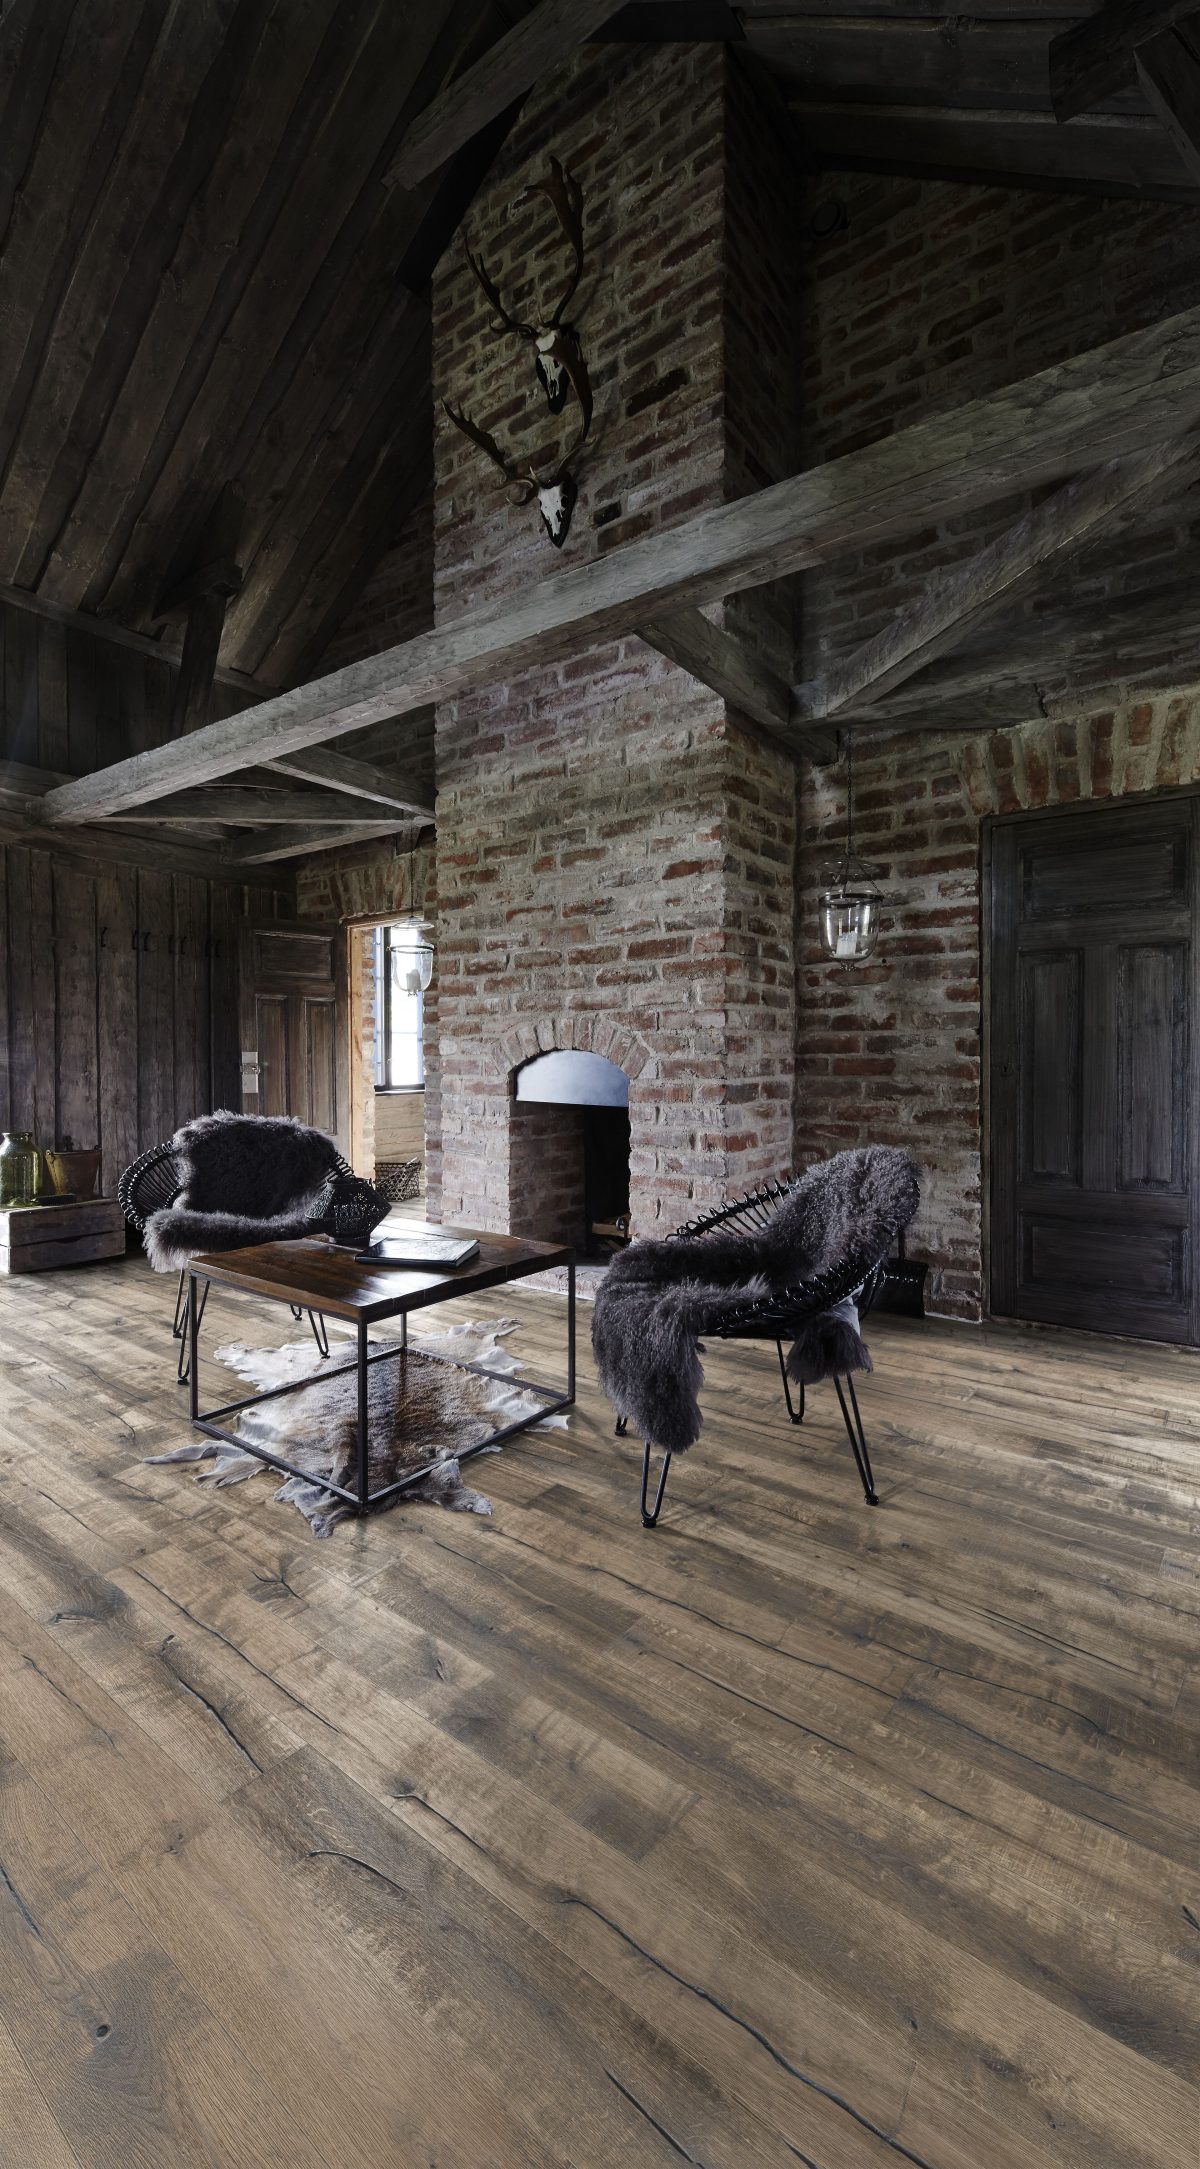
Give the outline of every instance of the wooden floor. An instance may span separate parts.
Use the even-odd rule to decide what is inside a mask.
[[[493,1521],[412,1506],[317,1542],[263,1480],[223,1493],[141,1460],[185,1435],[166,1328],[172,1290],[135,1262],[0,1283],[0,2163],[5,2168],[286,2169],[794,2169],[1196,2169],[1200,1922],[1197,1633],[1200,1359],[1181,1352],[1058,1336],[880,1322],[863,1398],[884,1504],[866,1509],[826,1390],[801,1435],[785,1425],[771,1350],[712,1351],[706,1441],[675,1470],[659,1531],[636,1524],[637,1441],[616,1442],[587,1365],[570,1435],[530,1435],[474,1472],[496,1502]],[[528,1293],[508,1303],[531,1354],[561,1347],[560,1300]],[[276,1315],[214,1296],[205,1332],[272,1340]]]

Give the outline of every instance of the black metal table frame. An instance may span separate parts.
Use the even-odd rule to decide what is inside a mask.
[[[395,1346],[369,1353],[370,1322],[360,1317],[356,1322],[357,1346],[355,1360],[202,1412],[199,1406],[199,1330],[210,1288],[234,1285],[189,1272],[188,1340],[189,1344],[189,1412],[192,1425],[220,1442],[236,1447],[269,1466],[310,1483],[316,1482],[362,1515],[423,1481],[441,1465],[435,1460],[371,1494],[368,1487],[368,1370],[371,1365],[400,1358],[408,1353],[408,1312],[390,1312],[401,1319],[401,1336]],[[353,1372],[357,1377],[356,1488],[352,1490],[329,1479],[320,1478],[219,1424],[217,1419]],[[497,1373],[479,1364],[420,1351],[427,1358],[533,1394],[545,1405],[456,1453],[460,1463],[490,1449],[574,1404],[576,1383],[576,1306],[574,1259],[568,1265],[567,1314],[567,1384],[565,1394],[517,1374]],[[270,1294],[261,1288],[236,1290],[269,1301],[289,1302],[288,1296]],[[449,1285],[444,1295],[415,1307],[426,1310],[453,1298],[457,1292]],[[198,1305],[198,1283],[203,1280],[204,1290]],[[505,1281],[530,1275],[504,1275]]]

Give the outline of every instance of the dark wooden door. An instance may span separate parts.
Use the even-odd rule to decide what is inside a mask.
[[[991,872],[991,1008],[992,1309],[1005,1315],[1178,1342],[1200,1343],[1200,1301],[1195,1264],[1198,1229],[1197,1133],[1198,853],[1200,800],[1183,797],[1153,804],[1118,806],[996,824]]]
[[[243,1112],[266,1115],[292,1115],[335,1136],[345,1151],[347,1121],[345,928],[318,922],[271,920],[244,925],[241,936],[241,1051]]]

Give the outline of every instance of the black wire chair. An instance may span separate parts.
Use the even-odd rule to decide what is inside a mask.
[[[797,1427],[805,1417],[805,1387],[800,1384],[798,1403],[794,1402],[786,1365],[785,1344],[795,1339],[809,1321],[845,1299],[855,1300],[861,1318],[868,1312],[884,1280],[885,1253],[877,1258],[851,1257],[793,1287],[788,1287],[735,1309],[718,1325],[704,1330],[704,1340],[771,1340],[775,1341],[788,1419]],[[752,1235],[766,1228],[780,1202],[798,1186],[800,1176],[770,1182],[725,1206],[714,1209],[676,1229],[673,1240],[681,1241],[705,1236],[718,1227]],[[868,1505],[879,1503],[853,1376],[832,1377],[844,1424]],[[653,1505],[649,1502],[652,1440],[644,1441],[640,1507],[643,1527],[654,1528],[658,1523],[673,1455],[665,1449]],[[617,1417],[616,1436],[627,1434],[627,1418]]]
[[[173,1204],[184,1185],[184,1170],[181,1158],[169,1142],[149,1150],[124,1170],[117,1183],[117,1197],[127,1222],[143,1237],[149,1216]],[[329,1180],[312,1223],[314,1232],[325,1228],[337,1235],[339,1212],[346,1212],[358,1191],[372,1188],[357,1177],[341,1155],[335,1155],[331,1164]],[[180,1271],[171,1333],[179,1345],[177,1376],[180,1383],[188,1382],[188,1331],[189,1325],[188,1268]],[[297,1322],[307,1315],[321,1358],[329,1355],[328,1331],[322,1314],[296,1306],[288,1306]],[[197,1304],[197,1329],[202,1320],[210,1285],[205,1280]],[[386,1212],[388,1202],[380,1196],[380,1202]]]

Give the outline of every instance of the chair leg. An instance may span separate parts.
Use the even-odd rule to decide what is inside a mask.
[[[186,1329],[187,1303],[187,1267],[180,1269],[172,1331],[174,1339],[181,1340],[184,1336]]]
[[[188,1384],[190,1375],[189,1357],[190,1299],[185,1295],[180,1327],[180,1346],[177,1367],[177,1379],[180,1384]],[[198,1303],[196,1325],[198,1331],[203,1318],[211,1283],[205,1281]]]
[[[323,1314],[309,1310],[307,1315],[319,1353],[322,1358],[327,1358],[329,1354],[328,1332]]]
[[[648,1504],[650,1465],[652,1446],[648,1439],[644,1447],[640,1508],[643,1527],[654,1528],[657,1524],[663,1501],[672,1455],[669,1451],[664,1453],[654,1504],[652,1510]]]
[[[790,1422],[794,1425],[803,1423],[805,1412],[805,1388],[802,1382],[799,1388],[799,1408],[794,1407],[791,1391],[791,1383],[788,1376],[782,1340],[777,1341],[776,1345],[786,1405]]]
[[[868,1504],[876,1506],[879,1502],[874,1483],[870,1457],[852,1377],[847,1373],[844,1393],[841,1379],[835,1376],[834,1381],[846,1429]]]
[[[623,1415],[618,1415],[615,1423],[614,1434],[617,1437],[623,1437],[627,1435],[627,1418]]]

